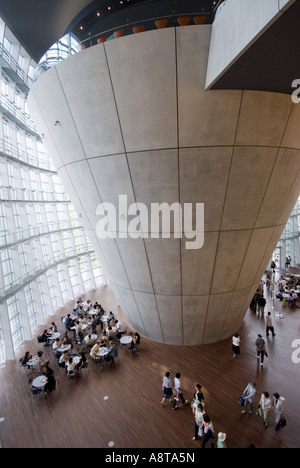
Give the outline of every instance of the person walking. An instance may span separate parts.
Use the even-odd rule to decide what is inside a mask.
[[[204,420],[203,418],[205,413],[203,405],[200,402],[195,412],[195,418],[194,435],[193,440],[197,440],[199,438],[197,437],[202,437],[203,433],[202,425],[203,425]]]
[[[204,407],[204,396],[201,389],[202,389],[202,386],[199,384],[197,384],[195,388],[195,394],[194,392],[193,399],[191,405],[192,411],[194,415],[195,413],[195,412],[198,407],[199,403],[201,403]]]
[[[273,337],[277,336],[276,335],[274,331],[272,316],[271,317],[271,312],[268,312],[266,319],[266,334],[267,338],[269,336],[269,332],[271,332]]]
[[[218,434],[217,447],[218,449],[222,449],[227,448],[225,441],[226,439],[226,434],[221,432],[219,433]]]
[[[257,358],[261,360],[261,366],[263,366],[264,362],[264,357],[266,354],[266,349],[265,342],[262,337],[263,336],[259,334],[257,339],[255,342],[255,347],[257,354]]]
[[[232,338],[232,343],[233,359],[235,359],[237,355],[240,355],[240,346],[241,340],[238,334],[236,333]]]
[[[261,396],[259,410],[259,412],[263,418],[263,422],[266,429],[268,426],[269,418],[272,407],[272,401],[268,392],[264,392]]]
[[[170,377],[170,372],[166,372],[164,377],[163,378],[162,386],[163,390],[163,397],[161,403],[162,406],[164,406],[164,403],[165,399],[170,400],[171,397],[173,393],[172,390],[172,383]]]
[[[242,415],[243,414],[247,413],[248,406],[250,407],[249,414],[252,414],[253,412],[253,405],[254,397],[256,393],[256,385],[254,382],[250,382],[244,391],[243,394],[244,406],[242,411]]]
[[[258,314],[260,314],[263,318],[264,314],[264,310],[266,305],[266,300],[262,294],[258,299],[257,303],[258,307]]]
[[[201,448],[205,448],[207,442],[211,444],[211,448],[215,448],[216,442],[214,435],[214,429],[213,424],[208,414],[205,413],[203,416],[203,422],[201,426],[201,428],[203,431],[203,439]]]
[[[275,274],[275,270],[277,266],[274,260],[271,262],[271,265],[272,273]]]
[[[180,373],[176,373],[174,380],[174,389],[176,393],[176,396],[174,396],[173,403],[173,408],[171,409],[175,410],[177,407],[177,402],[179,399],[180,398],[184,406],[189,401],[184,399],[181,387],[181,383],[180,379],[181,375]]]
[[[275,423],[276,425],[275,430],[277,431],[287,423],[283,423],[284,420],[285,422],[285,410],[283,402],[286,400],[277,393],[273,393],[273,405],[275,413]]]

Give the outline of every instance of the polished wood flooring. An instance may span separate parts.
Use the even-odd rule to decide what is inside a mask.
[[[190,400],[193,394],[195,384],[201,383],[206,400],[206,411],[213,421],[216,434],[220,431],[227,433],[227,448],[244,448],[252,444],[259,448],[295,448],[300,446],[300,364],[292,364],[292,341],[300,338],[300,309],[283,308],[284,319],[274,318],[276,337],[267,339],[269,356],[263,368],[259,367],[254,349],[254,342],[259,332],[265,337],[264,319],[249,310],[239,333],[242,339],[241,354],[237,360],[232,360],[231,339],[207,346],[185,347],[163,345],[142,338],[138,353],[135,357],[122,347],[114,368],[103,368],[90,362],[88,373],[84,371],[77,380],[67,379],[64,370],[58,367],[51,350],[47,352],[58,383],[57,391],[45,399],[43,395],[36,400],[28,394],[28,375],[14,362],[10,361],[0,371],[0,418],[5,418],[0,424],[0,441],[3,448],[108,448],[108,443],[113,442],[115,448],[172,448],[193,449],[201,447],[201,441],[192,441],[194,425],[190,404],[174,412],[169,405],[161,407],[161,382],[164,374],[168,369],[174,377],[175,372],[181,372],[184,396]],[[250,380],[257,383],[256,409],[262,392],[267,391],[271,394],[278,392],[286,398],[287,427],[275,433],[274,415],[271,415],[269,429],[264,428],[261,418],[254,413],[243,415],[237,400]],[[117,311],[117,306],[108,287],[92,293],[89,298],[102,302],[107,309]],[[73,307],[69,304],[50,319],[57,323],[60,331],[65,331],[59,319]],[[20,351],[20,355],[27,349],[34,353],[43,347],[35,340],[26,343]],[[273,310],[269,294],[266,310],[274,312],[281,310],[282,304],[277,301]]]

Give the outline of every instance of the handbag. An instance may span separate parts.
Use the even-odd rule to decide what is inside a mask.
[[[242,405],[243,407],[244,405],[244,401],[243,396],[241,396],[238,401],[238,403]]]
[[[280,422],[280,427],[282,428],[286,426],[287,424],[287,422],[285,418],[283,418]]]

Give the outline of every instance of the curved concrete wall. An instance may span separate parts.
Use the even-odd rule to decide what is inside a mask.
[[[82,219],[130,325],[148,338],[172,344],[192,345],[213,342],[227,338],[238,329],[300,192],[300,132],[300,106],[292,105],[291,96],[249,91],[204,91],[211,26],[190,26],[155,31],[129,36],[90,48],[63,62],[40,77],[29,95],[29,107],[73,203]],[[156,202],[205,203],[205,235],[203,248],[199,250],[186,250],[183,239],[112,239],[100,240],[95,233],[99,217],[95,213],[100,202],[110,202],[117,205],[119,194],[127,194],[128,203],[143,202],[148,206]]]

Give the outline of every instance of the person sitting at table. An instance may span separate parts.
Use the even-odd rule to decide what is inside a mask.
[[[91,334],[89,334],[86,340],[86,343],[87,347],[91,347],[94,346],[94,345],[96,341],[94,338],[92,338]]]
[[[68,361],[65,363],[66,371],[67,375],[68,375],[75,372],[76,368],[76,366],[74,362],[73,363],[73,359],[71,356]]]
[[[133,340],[136,345],[139,345],[140,343],[140,337],[139,333],[135,332],[135,334]]]
[[[81,342],[83,338],[83,331],[79,319],[76,323],[75,327],[73,327],[75,332],[76,340],[77,342]]]
[[[113,367],[114,365],[114,358],[118,356],[118,350],[116,344],[115,344],[111,342],[109,347],[108,350],[108,355],[104,357],[104,361],[113,363],[112,364]]]
[[[101,339],[105,344],[105,346],[106,346],[108,342],[108,338],[106,330],[103,330],[102,334]]]
[[[52,322],[49,329],[51,334],[56,333],[57,333],[57,327],[55,323],[53,322]]]
[[[67,336],[69,335],[65,335],[63,341],[62,346],[71,345],[71,348],[73,348],[72,340]]]
[[[37,353],[38,361],[40,366],[41,372],[42,370],[47,363],[45,355],[42,351],[38,351]]]
[[[59,357],[60,355],[60,353],[56,350],[61,347],[62,344],[60,338],[57,338],[54,342],[52,346],[53,351],[56,357]]]
[[[101,343],[102,342],[98,341],[96,343],[91,350],[90,355],[91,356],[93,360],[98,361],[101,359],[99,358],[101,357],[97,356],[97,352],[99,351]]]
[[[20,359],[20,362],[23,367],[26,367],[26,364],[28,369],[30,369],[30,366],[28,365],[27,364],[29,360],[32,358],[32,354],[28,351],[27,351],[24,356],[24,357]]]
[[[58,364],[60,366],[58,367],[65,368],[67,361],[68,363],[69,357],[68,351],[64,351],[64,353],[62,353],[59,359],[59,360]]]
[[[109,315],[107,321],[107,325],[109,326],[111,321],[114,321],[115,318],[113,312],[111,311],[110,310]]]
[[[53,370],[48,366],[50,365],[46,365],[44,368],[44,372],[43,373],[46,378],[47,378],[47,382],[44,388],[45,395],[47,392],[52,393],[56,388],[56,381],[54,377]]]
[[[112,326],[109,325],[106,331],[108,339],[114,335],[113,328],[112,330]]]
[[[126,330],[124,326],[121,321],[115,320],[115,326],[117,330],[117,332],[121,334],[121,335],[126,333]]]
[[[46,328],[45,330],[44,330],[42,335],[38,337],[38,342],[41,343],[45,343],[45,348],[48,344],[48,339],[50,336],[50,335],[47,330]]]
[[[76,369],[79,371],[80,369],[88,367],[87,366],[87,359],[85,353],[82,351],[79,355],[80,359],[79,363],[76,365]]]

